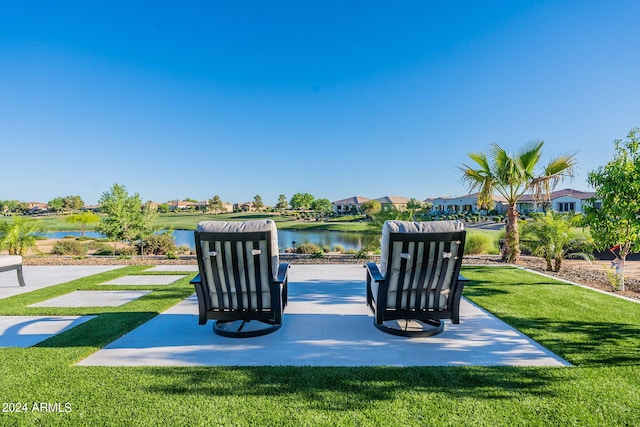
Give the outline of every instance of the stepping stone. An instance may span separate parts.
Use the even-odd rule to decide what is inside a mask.
[[[0,348],[9,347],[17,347],[24,348],[32,346],[41,342],[55,335],[65,331],[96,317],[97,316],[0,316]]]
[[[120,306],[144,296],[153,291],[77,291],[54,298],[31,305],[30,307],[113,307]]]
[[[129,275],[112,280],[108,282],[102,283],[102,285],[168,285],[173,283],[178,280],[183,279],[186,275]]]
[[[28,265],[23,267],[23,272],[26,284],[26,287],[20,287],[14,273],[13,275],[5,273],[0,276],[0,299],[6,298],[44,288],[88,276],[109,271],[123,267],[124,266],[81,266],[77,265],[69,266],[34,266]]]
[[[175,272],[198,272],[198,265],[159,265],[145,271],[152,272],[168,272],[166,271]]]

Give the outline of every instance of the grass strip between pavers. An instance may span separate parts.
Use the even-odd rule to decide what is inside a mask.
[[[121,311],[104,308],[95,319],[33,347],[0,349],[0,399],[4,402],[25,403],[27,411],[0,412],[1,425],[127,425],[135,426],[214,425],[270,425],[491,426],[556,426],[560,425],[631,426],[640,425],[639,319],[640,305],[618,299],[513,268],[464,267],[463,274],[473,280],[465,289],[466,296],[577,366],[569,368],[462,367],[351,367],[86,367],[72,366],[78,359],[111,341],[191,293],[187,277],[168,289],[159,287],[145,303],[143,298]],[[102,273],[81,282],[89,288],[115,277]],[[32,303],[27,300],[0,301],[0,312],[20,310],[17,301]],[[33,410],[33,404],[46,403],[52,411]],[[128,267],[111,274],[132,274]],[[65,293],[77,286],[59,285]]]

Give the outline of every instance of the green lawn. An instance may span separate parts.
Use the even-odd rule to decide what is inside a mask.
[[[552,426],[561,425],[640,426],[640,305],[512,268],[467,266],[462,273],[472,280],[463,294],[577,366],[568,368],[459,367],[390,368],[249,367],[137,368],[78,367],[73,364],[192,293],[188,277],[171,286],[148,287],[155,292],[122,307],[83,309],[27,308],[29,304],[77,289],[95,289],[98,284],[126,274],[144,272],[144,267],[128,267],[0,301],[0,314],[94,314],[98,317],[29,349],[0,348],[0,396],[7,409],[10,402],[27,402],[28,413],[0,413],[1,425],[225,425],[335,425]],[[32,412],[33,402],[70,403],[71,413]]]
[[[232,221],[244,221],[256,219],[272,219],[277,222],[278,229],[325,231],[342,231],[363,232],[372,231],[370,222],[352,221],[353,217],[340,218],[340,217],[326,221],[297,221],[294,216],[268,213],[235,213],[214,215],[210,214],[183,212],[185,213],[172,213],[160,214],[157,218],[156,223],[166,229],[171,227],[175,229],[194,230],[200,221],[209,220]],[[36,217],[37,219],[43,221],[49,231],[80,231],[80,225],[67,222],[64,215]],[[13,217],[7,216],[0,216],[0,221],[11,221]],[[87,230],[95,230],[95,223],[87,225]]]

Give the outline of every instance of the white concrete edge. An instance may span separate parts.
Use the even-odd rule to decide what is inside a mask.
[[[575,367],[572,364],[546,347],[545,347],[529,336],[522,331],[512,326],[497,316],[463,296],[462,298],[468,303],[473,306],[487,315],[496,319],[503,323],[505,327],[511,330],[519,335],[523,336],[534,346],[544,353],[555,359],[565,365],[557,367]]]

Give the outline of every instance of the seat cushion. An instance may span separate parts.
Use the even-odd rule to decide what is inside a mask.
[[[237,233],[262,232],[270,231],[271,236],[271,241],[269,242],[269,247],[271,254],[272,272],[274,277],[277,275],[279,263],[279,255],[277,229],[275,222],[272,220],[254,220],[252,221],[203,221],[198,224],[196,231],[199,232]]]
[[[16,255],[4,255],[0,256],[0,268],[7,267],[15,266],[16,267],[20,266],[22,263],[22,256]]]
[[[389,251],[389,242],[391,233],[433,233],[456,232],[464,230],[464,224],[460,221],[456,220],[450,221],[437,221],[415,222],[408,221],[388,220],[383,224],[381,244],[380,271],[383,276],[386,275],[388,263]]]

